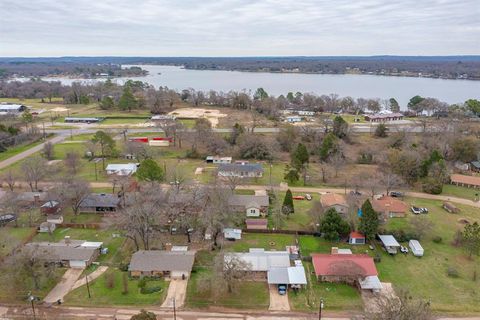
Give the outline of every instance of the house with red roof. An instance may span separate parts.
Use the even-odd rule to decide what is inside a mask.
[[[399,217],[405,217],[408,211],[408,205],[404,202],[396,198],[388,196],[383,196],[374,200],[373,198],[372,205],[373,209],[381,215],[384,221],[388,220],[388,218]]]
[[[366,237],[362,234],[356,231],[352,231],[349,236],[349,244],[365,244],[366,242]]]
[[[382,286],[378,277],[378,273],[373,258],[366,254],[318,254],[316,253],[311,255],[316,277],[319,281],[332,282],[339,282],[357,286],[365,290],[380,290]]]

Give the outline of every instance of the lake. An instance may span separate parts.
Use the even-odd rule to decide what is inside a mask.
[[[480,81],[462,80],[451,80],[424,78],[386,76],[370,75],[341,75],[307,74],[277,73],[226,71],[190,70],[175,66],[141,65],[140,67],[149,71],[149,75],[133,79],[150,83],[156,87],[163,86],[178,90],[189,88],[204,91],[212,90],[227,92],[231,90],[255,90],[261,86],[270,94],[277,95],[286,94],[290,91],[311,92],[319,95],[335,93],[341,96],[388,99],[394,96],[404,109],[410,98],[416,95],[427,97],[433,97],[450,104],[462,102],[471,98],[480,98]],[[77,80],[65,78],[45,78],[45,80],[59,80],[68,85]],[[123,83],[128,78],[118,78],[113,81]],[[83,80],[87,82],[93,82],[99,80]]]

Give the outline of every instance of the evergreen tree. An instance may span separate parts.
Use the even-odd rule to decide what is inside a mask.
[[[376,127],[374,135],[377,137],[382,138],[387,137],[387,135],[388,129],[384,123],[381,123]]]
[[[374,211],[370,201],[367,199],[362,206],[362,215],[360,218],[359,231],[363,233],[368,241],[373,240],[377,233],[379,225],[379,220],[378,213]]]
[[[100,105],[100,107],[101,109],[106,110],[113,109],[115,105],[114,102],[114,101],[111,97],[107,96],[106,96],[101,100]]]
[[[465,248],[469,254],[470,258],[473,255],[479,255],[480,253],[480,226],[477,221],[472,224],[467,224],[464,229],[463,236],[463,241]]]
[[[390,111],[395,112],[400,112],[400,107],[396,99],[394,98],[390,98],[389,101],[389,105]]]
[[[130,86],[125,86],[123,92],[122,96],[120,97],[118,105],[121,110],[126,110],[130,111],[135,108],[136,108],[137,104],[137,103],[136,99],[131,90]]]
[[[136,177],[141,181],[145,181],[154,183],[155,182],[160,182],[162,181],[164,177],[164,173],[162,168],[152,159],[147,159],[143,161],[142,161],[136,173]]]
[[[347,235],[350,230],[349,224],[345,221],[341,217],[333,207],[326,212],[324,217],[320,222],[319,231],[324,234],[324,239],[331,241],[337,241],[343,236]]]
[[[297,169],[288,165],[287,165],[285,169],[284,179],[290,183],[293,183],[299,180],[299,174]]]
[[[298,170],[301,170],[305,164],[309,162],[309,154],[307,149],[305,145],[301,143],[300,142],[297,146],[296,150],[291,154],[291,163],[294,168]]]
[[[333,134],[337,137],[341,139],[342,139],[347,136],[348,130],[348,123],[340,116],[336,116],[333,122]]]
[[[330,132],[324,138],[322,142],[322,144],[319,151],[319,155],[321,160],[324,161],[328,160],[329,157],[337,151],[337,138],[334,134]]]
[[[294,213],[294,208],[293,197],[292,193],[290,189],[289,188],[286,192],[282,207],[282,212],[287,216]]]

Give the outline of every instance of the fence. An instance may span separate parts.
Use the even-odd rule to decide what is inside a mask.
[[[78,223],[63,223],[56,226],[63,228],[70,228],[89,229],[98,229],[100,228],[100,224],[96,223],[84,223],[86,224]]]

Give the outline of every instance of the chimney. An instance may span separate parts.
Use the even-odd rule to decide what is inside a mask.
[[[71,241],[70,236],[65,236],[64,240],[67,245],[71,244]]]
[[[332,247],[331,250],[331,254],[338,254],[338,247]]]
[[[165,250],[167,251],[171,251],[172,249],[172,244],[170,243],[165,243]]]

